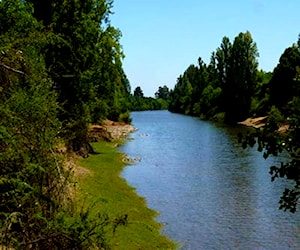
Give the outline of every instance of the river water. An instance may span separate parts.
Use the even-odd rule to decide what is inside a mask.
[[[133,125],[139,129],[130,136],[130,140],[119,149],[131,157],[138,157],[142,160],[135,165],[127,166],[122,175],[129,184],[137,188],[137,193],[146,199],[148,206],[156,210],[161,214],[156,219],[164,224],[163,233],[178,242],[182,249],[300,249],[300,211],[295,214],[284,212],[278,209],[278,201],[286,183],[280,180],[271,183],[269,172],[269,167],[280,159],[272,159],[264,160],[261,154],[254,149],[250,148],[243,150],[237,139],[237,133],[244,128],[227,127],[195,118],[163,111],[132,112]]]

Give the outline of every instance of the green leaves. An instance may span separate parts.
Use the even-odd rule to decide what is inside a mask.
[[[44,56],[47,70],[54,83],[54,87],[58,95],[58,100],[62,108],[60,115],[60,119],[64,126],[62,134],[68,142],[68,149],[81,151],[81,148],[86,147],[87,142],[86,128],[87,122],[99,122],[99,119],[109,117],[117,120],[120,114],[126,112],[125,105],[128,86],[128,82],[123,71],[121,61],[124,56],[120,46],[119,41],[121,34],[119,30],[111,26],[109,22],[109,17],[111,5],[111,1],[100,0],[76,1],[47,1],[47,8],[39,1],[31,0],[35,10],[34,15],[46,25],[45,30],[51,30],[48,41],[44,47]]]
[[[22,1],[16,0],[2,0],[0,3],[0,35],[7,33],[14,37],[20,36],[21,37],[26,37],[29,33],[33,31],[38,27],[38,22],[32,17],[33,10],[30,6]]]
[[[139,86],[135,88],[133,95],[135,97],[139,97],[143,98],[144,96],[143,92],[140,86]]]
[[[257,48],[255,43],[252,39],[250,32],[247,31],[246,33],[241,33],[235,38],[230,51],[228,61],[227,63],[228,67],[226,78],[226,83],[223,87],[224,91],[224,104],[225,108],[226,116],[225,118],[227,122],[232,123],[239,121],[245,118],[249,113],[251,105],[251,99],[254,93],[256,82],[256,77],[258,62],[257,64],[257,59],[258,55]]]
[[[299,142],[300,134],[300,121],[298,113],[299,109],[299,98],[293,98],[293,100],[289,102],[286,112],[289,116],[287,117],[282,114],[279,109],[273,106],[269,113],[269,118],[267,124],[264,128],[246,136],[243,141],[243,147],[248,145],[253,146],[253,140],[258,146],[258,151],[262,151],[265,159],[271,156],[277,156],[284,152],[285,160],[276,166],[271,166],[270,169],[271,180],[274,181],[279,178],[288,180],[289,185],[284,191],[279,201],[280,205],[279,208],[285,211],[296,212],[299,204],[300,194],[300,146]]]
[[[300,64],[300,50],[295,44],[285,50],[281,56],[278,64],[274,70],[273,76],[270,81],[270,100],[271,104],[277,106],[280,110],[285,109],[289,101],[295,96],[299,96],[300,92],[298,74],[298,68]]]
[[[122,67],[123,52],[119,43],[120,32],[109,24],[111,1],[101,0],[35,1],[1,0],[0,6],[0,154],[0,245],[19,249],[86,249],[92,246],[104,247],[103,229],[108,220],[89,216],[89,210],[84,217],[80,217],[69,204],[69,197],[65,197],[70,189],[70,171],[64,168],[61,158],[57,153],[58,141],[62,142],[67,141],[68,149],[80,152],[84,149],[86,154],[90,149],[87,139],[87,122],[98,121],[108,116],[130,120],[125,104],[129,93],[130,86]]]
[[[160,98],[166,100],[170,99],[169,98],[169,89],[165,84],[162,88],[161,86],[157,89],[159,90],[155,93],[155,97],[157,98]]]
[[[287,48],[282,55],[279,63],[274,70],[273,74],[258,70],[257,56],[259,56],[256,44],[253,40],[249,31],[243,33],[239,33],[231,44],[229,37],[224,37],[220,46],[212,55],[210,65],[205,65],[199,58],[199,66],[191,65],[178,79],[174,89],[170,93],[170,102],[169,107],[171,111],[204,117],[210,119],[225,119],[226,122],[235,124],[247,117],[257,115],[268,116],[267,124],[263,129],[247,135],[241,140],[242,148],[257,146],[258,151],[262,152],[262,157],[266,159],[271,156],[277,156],[284,151],[290,157],[290,161],[279,166],[271,166],[270,172],[273,181],[279,178],[285,178],[292,182],[294,187],[286,190],[280,200],[280,208],[294,212],[299,203],[300,195],[300,120],[299,116],[300,104],[300,38],[298,44]]]
[[[169,110],[192,115],[197,115],[208,118],[212,118],[219,113],[225,113],[225,120],[229,123],[235,123],[246,117],[249,113],[251,106],[252,98],[255,92],[257,81],[256,76],[258,63],[257,62],[258,53],[256,45],[251,36],[250,32],[245,32],[238,35],[234,40],[233,45],[230,41],[228,37],[224,37],[220,46],[216,51],[212,53],[211,62],[207,66],[199,57],[198,66],[190,65],[181,77],[179,77],[171,95]]]

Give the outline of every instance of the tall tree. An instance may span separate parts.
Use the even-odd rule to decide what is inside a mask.
[[[46,25],[45,30],[50,30],[54,34],[45,46],[45,59],[48,71],[54,82],[54,88],[59,94],[59,101],[63,107],[60,117],[64,125],[64,137],[68,139],[68,147],[73,150],[78,151],[84,151],[88,150],[87,141],[87,121],[97,121],[106,117],[117,120],[122,112],[126,112],[126,105],[122,104],[126,101],[122,99],[126,94],[126,79],[123,72],[121,60],[123,57],[119,40],[121,33],[116,29],[110,25],[109,20],[110,9],[112,5],[112,1],[100,0],[90,0],[86,1],[72,0],[63,1],[59,0],[47,1],[47,9],[39,1],[33,0],[28,0],[33,4],[35,16]]]
[[[139,86],[135,88],[134,93],[133,92],[134,97],[138,97],[143,98],[144,96],[143,92],[140,86]]]
[[[183,82],[182,76],[181,74],[178,78],[173,90],[170,91],[170,101],[169,110],[173,112],[181,113],[183,112],[181,109],[181,99],[184,94],[184,90],[182,86],[182,80]]]
[[[253,40],[251,35],[248,31],[245,33],[240,33],[235,39],[231,51],[229,59],[229,65],[227,79],[223,89],[224,91],[224,100],[226,116],[225,118],[227,122],[232,123],[243,119],[249,115],[249,111],[251,106],[251,98],[254,92],[255,88],[256,80],[256,76],[258,64],[257,60],[258,54],[256,43]]]
[[[158,90],[155,94],[156,99],[157,98],[160,98],[166,100],[168,100],[169,96],[169,89],[165,84],[163,87],[159,86]]]
[[[86,122],[88,115],[82,111],[90,110],[88,106],[94,84],[93,74],[95,62],[101,63],[99,55],[102,50],[99,42],[94,46],[93,42],[101,40],[98,33],[94,34],[92,30],[99,32],[99,22],[93,21],[93,15],[89,10],[89,6],[93,11],[97,6],[96,2],[68,1],[47,1],[46,8],[40,9],[43,5],[34,6],[34,17],[32,6],[25,1],[15,0],[1,0],[0,6],[0,159],[0,248],[15,249],[101,249],[105,247],[103,227],[108,224],[108,219],[95,216],[91,219],[88,212],[82,209],[79,213],[68,195],[72,185],[69,179],[71,173],[64,165],[62,161],[63,155],[57,152],[58,140],[60,144],[67,129],[71,137],[64,138],[74,142],[85,137]],[[54,20],[60,20],[65,19],[60,14],[65,15],[66,20],[71,22],[58,22],[59,28]],[[117,71],[126,79],[119,65],[113,71]],[[95,34],[96,40],[89,43],[88,39],[93,39]],[[38,22],[35,17],[45,19]],[[122,84],[122,79],[116,84]],[[73,128],[75,134],[70,134]]]
[[[66,187],[63,179],[67,171],[63,168],[55,151],[57,137],[61,123],[57,120],[58,106],[55,93],[51,89],[52,82],[47,73],[42,52],[43,45],[47,36],[40,32],[40,26],[32,15],[32,9],[22,1],[2,0],[0,4],[0,18],[1,22],[0,37],[1,42],[0,47],[1,54],[0,59],[0,172],[0,246],[6,248],[21,249],[51,247],[53,242],[48,235],[57,233],[57,239],[62,239],[63,229],[55,221],[59,212],[62,212],[66,204],[62,194]],[[38,242],[42,238],[49,242]]]
[[[228,37],[224,37],[220,46],[221,47],[217,49],[215,55],[216,63],[216,67],[218,75],[218,80],[221,87],[227,86],[226,85],[228,81],[228,74],[230,66],[230,61],[231,55],[232,45],[229,38]]]
[[[298,46],[294,45],[285,50],[281,56],[278,64],[274,70],[273,75],[271,79],[269,84],[270,88],[270,101],[271,105],[275,105],[281,110],[285,108],[290,100],[291,100],[293,96],[299,96],[300,92],[300,86],[295,82],[298,68],[299,70],[300,64],[300,51]]]
[[[300,107],[299,88],[300,84],[299,77],[299,61],[300,39],[299,37],[298,44],[286,49],[280,59],[279,63],[274,70],[270,83],[270,91],[271,104],[277,105],[270,108],[268,122],[263,130],[259,130],[254,133],[247,136],[244,142],[244,146],[248,145],[253,146],[256,142],[258,151],[263,151],[263,158],[268,158],[270,155],[277,156],[284,151],[285,160],[279,164],[270,167],[270,173],[273,181],[279,178],[284,178],[289,180],[289,185],[284,190],[280,199],[280,209],[294,213],[298,209],[300,198],[300,154],[299,150],[300,146],[300,126],[299,111]],[[283,130],[282,124],[287,129]]]

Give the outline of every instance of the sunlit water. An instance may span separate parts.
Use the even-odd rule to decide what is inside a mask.
[[[170,113],[166,111],[132,112],[133,124],[138,130],[129,137],[133,138],[120,148],[131,157],[140,157],[141,161],[134,165],[127,167],[123,173],[123,177],[133,186],[137,188],[137,192],[146,199],[149,206],[161,213],[157,220],[164,224],[163,233],[181,244],[182,249],[300,249],[300,213],[292,214],[278,210],[278,201],[286,183],[279,180],[271,182],[268,168],[280,159],[272,159],[264,160],[261,154],[254,149],[243,150],[237,139],[237,134],[242,128],[226,127],[191,117]]]

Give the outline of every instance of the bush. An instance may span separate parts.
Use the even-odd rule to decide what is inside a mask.
[[[130,116],[130,112],[128,111],[119,115],[119,122],[124,122],[128,124],[131,124],[132,120]]]

